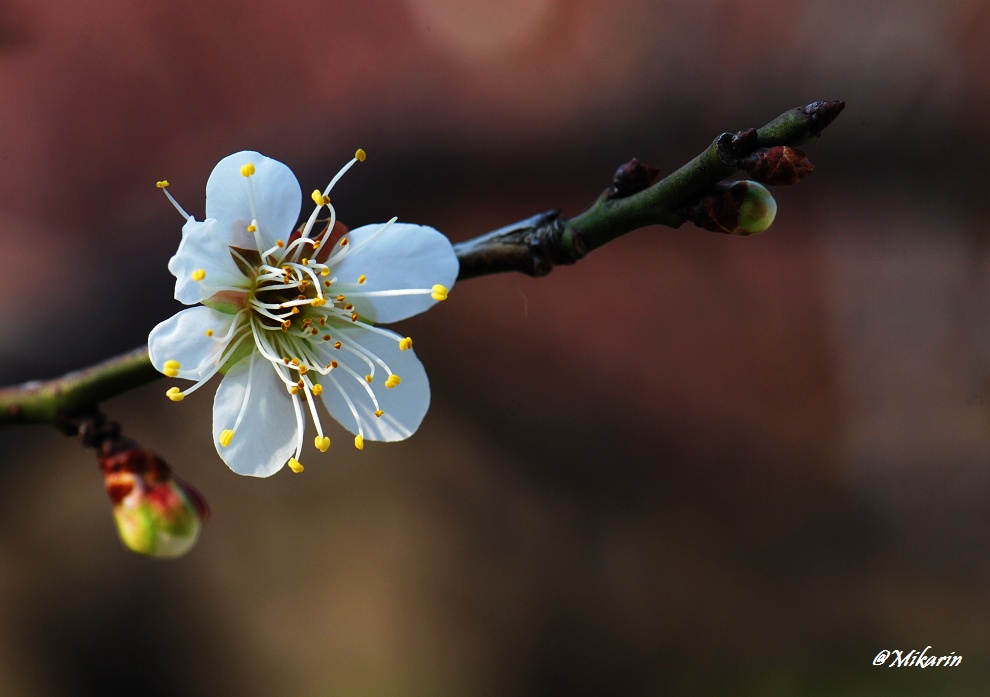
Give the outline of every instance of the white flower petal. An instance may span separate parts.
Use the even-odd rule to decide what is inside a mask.
[[[321,312],[330,312],[326,327],[343,344],[341,349],[303,332],[294,323],[295,331],[283,335],[279,322],[289,316],[286,306],[269,312],[266,305],[289,304],[282,297],[291,297],[282,274],[266,269],[242,269],[231,255],[231,246],[261,251],[288,241],[300,215],[301,191],[295,176],[281,163],[247,150],[225,158],[214,168],[207,185],[206,221],[187,220],[178,250],[168,265],[176,280],[175,297],[186,304],[203,303],[208,306],[189,309],[158,325],[149,336],[149,356],[158,370],[198,381],[190,390],[200,387],[231,355],[242,356],[220,383],[215,396],[213,432],[217,452],[236,474],[265,477],[279,470],[300,449],[310,406],[288,392],[281,373],[300,379],[300,389],[314,380],[321,385],[323,402],[333,416],[353,433],[361,433],[366,440],[394,441],[406,438],[418,428],[430,404],[430,388],[425,372],[412,350],[399,350],[400,336],[361,323],[338,322],[339,310],[292,306],[307,322],[324,321]],[[400,320],[432,307],[434,286],[452,287],[460,267],[450,242],[432,227],[404,224],[364,226],[347,233],[348,246],[337,249],[328,263],[341,293],[349,298],[334,303],[351,303],[362,321],[383,322]],[[276,257],[289,275],[307,273],[313,283],[321,281],[300,264],[304,249],[291,247]],[[322,366],[336,360],[337,368],[327,375],[319,375]],[[243,264],[256,263],[258,254],[250,252]],[[256,294],[260,303],[248,304],[248,297]],[[252,329],[264,334],[251,337]]]
[[[364,292],[381,290],[420,289],[428,290],[438,283],[449,290],[453,285],[459,270],[459,262],[448,239],[432,227],[401,223],[395,223],[367,243],[362,243],[380,229],[381,225],[362,226],[347,233],[350,248],[338,264],[333,265],[332,272],[342,283],[355,283],[362,274],[367,278],[360,288]],[[355,295],[353,302],[359,315],[376,323],[398,321],[427,310],[436,303],[429,293],[420,294],[362,298]]]
[[[175,298],[185,304],[196,304],[209,298],[221,289],[235,287],[247,287],[248,281],[235,263],[217,220],[208,219],[204,222],[190,221],[183,227],[183,236],[176,253],[169,261],[168,268],[176,278]]]
[[[258,248],[252,235],[260,235],[264,249],[272,247],[277,239],[286,240],[298,221],[301,208],[301,189],[295,176],[286,165],[253,151],[242,151],[229,156],[220,161],[211,174],[207,183],[206,217],[218,219],[223,224],[228,244],[239,247]],[[255,172],[250,179],[259,231],[248,234],[247,227],[253,219],[248,178],[241,174],[241,166],[253,163]]]
[[[214,407],[213,435],[217,451],[229,467],[237,474],[267,478],[281,469],[293,454],[297,440],[298,426],[290,399],[283,382],[278,378],[271,364],[255,352],[228,370],[216,393]],[[229,429],[235,430],[228,446],[221,445],[222,434]],[[244,408],[240,424],[235,423]]]
[[[388,375],[377,365],[373,382],[369,385],[363,378],[369,372],[367,363],[346,349],[334,350],[328,343],[321,345],[321,359],[325,358],[325,363],[335,360],[351,368],[357,377],[340,368],[319,379],[324,388],[321,396],[331,416],[352,433],[358,434],[357,422],[338,386],[348,395],[358,414],[365,440],[396,441],[405,439],[417,430],[428,409],[430,401],[429,382],[424,368],[411,349],[401,352],[398,347],[399,335],[386,336],[354,326],[336,330],[333,334],[346,336],[383,360],[394,373],[400,376],[402,382],[390,390],[384,385]],[[368,394],[368,387],[373,391],[384,414],[380,417],[375,416],[376,407]]]
[[[165,362],[174,360],[181,364],[176,377],[194,380],[199,380],[215,367],[229,341],[223,342],[216,340],[227,334],[235,317],[206,307],[198,306],[183,310],[157,325],[149,335],[149,356],[154,367],[161,372],[165,372]],[[214,336],[207,336],[206,332],[211,330]]]

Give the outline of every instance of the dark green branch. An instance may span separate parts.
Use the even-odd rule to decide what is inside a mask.
[[[558,211],[549,211],[453,246],[460,262],[459,280],[514,270],[533,276],[545,276],[556,265],[575,263],[591,251],[637,228],[658,224],[678,228],[685,220],[686,207],[722,180],[740,170],[763,148],[778,146],[795,147],[819,135],[845,106],[841,101],[819,102],[790,110],[759,129],[721,134],[704,152],[662,180],[651,184],[656,171],[635,161],[621,167],[612,186],[585,211],[570,219],[561,217]],[[0,389],[0,424],[45,423],[65,428],[72,416],[93,411],[98,403],[162,377],[152,366],[144,346],[122,355],[49,381],[37,381]]]
[[[761,148],[776,146],[798,146],[819,135],[844,107],[842,101],[824,101],[790,110],[759,129],[751,129],[734,134],[723,133],[701,154],[659,182],[627,192],[622,191],[620,177],[629,173],[620,167],[614,186],[607,190],[585,211],[570,219],[560,217],[558,211],[549,211],[455,246],[462,266],[459,279],[509,271],[518,271],[533,276],[544,276],[556,265],[573,264],[591,251],[633,230],[650,225],[664,225],[677,228],[686,220],[682,210],[702,193],[743,167],[743,161]]]
[[[163,376],[149,362],[146,345],[84,369],[67,374],[59,378],[46,381],[33,381],[20,385],[0,389],[0,424],[21,423],[42,423],[62,425],[67,417],[74,413],[93,409],[96,404],[152,381]]]

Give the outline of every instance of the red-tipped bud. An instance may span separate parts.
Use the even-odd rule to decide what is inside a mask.
[[[113,504],[113,513],[118,533],[122,543],[133,552],[155,558],[176,558],[188,552],[195,544],[202,524],[208,517],[208,509],[202,496],[193,488],[173,475],[165,462],[155,454],[124,438],[116,438],[104,441],[97,454],[104,476],[106,490]]]

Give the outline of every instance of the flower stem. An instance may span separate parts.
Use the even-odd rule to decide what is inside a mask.
[[[459,280],[516,270],[535,277],[548,274],[555,265],[573,264],[593,250],[635,229],[656,224],[677,228],[686,220],[683,212],[693,200],[744,166],[740,163],[763,147],[799,145],[819,135],[846,106],[840,101],[823,101],[790,110],[760,128],[718,136],[704,152],[660,181],[650,184],[656,170],[634,160],[620,168],[614,183],[588,209],[569,220],[553,209],[453,246],[460,263]],[[64,428],[74,414],[92,412],[100,402],[163,377],[151,364],[145,346],[52,380],[32,382],[0,389],[0,424],[46,423]]]

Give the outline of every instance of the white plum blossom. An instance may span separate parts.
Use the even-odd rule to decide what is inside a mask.
[[[248,150],[221,159],[206,182],[206,220],[197,222],[165,191],[167,196],[186,219],[179,248],[167,266],[176,278],[175,298],[190,307],[156,326],[148,338],[152,365],[169,377],[196,381],[184,390],[172,386],[166,394],[177,403],[219,373],[224,374],[214,399],[213,436],[217,452],[235,473],[263,477],[270,476],[287,464],[295,472],[303,471],[300,462],[308,413],[316,429],[315,446],[323,453],[331,446],[318,414],[318,401],[353,435],[356,448],[363,449],[365,440],[395,441],[407,438],[418,428],[429,406],[430,392],[425,370],[412,350],[412,340],[377,326],[421,313],[446,297],[458,274],[458,260],[448,239],[433,228],[391,221],[348,230],[338,223],[328,193],[343,174],[366,154],[360,149],[323,191],[312,192],[315,208],[301,227],[296,229],[302,198],[298,180],[284,164]]]

